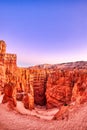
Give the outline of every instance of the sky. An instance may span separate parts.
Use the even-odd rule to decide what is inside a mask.
[[[67,62],[76,61],[87,61],[87,4],[86,0],[0,0],[0,40],[4,40],[6,42],[7,46],[7,53],[13,53],[17,54],[17,65],[20,66],[29,66],[41,64],[54,64]]]

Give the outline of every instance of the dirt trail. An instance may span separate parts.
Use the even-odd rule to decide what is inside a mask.
[[[68,121],[64,120],[60,121],[46,120],[38,118],[35,116],[28,115],[27,113],[24,113],[24,116],[23,113],[19,114],[18,112],[14,111],[12,111],[8,109],[6,104],[0,104],[0,130],[47,130],[45,129],[50,130],[87,130],[87,104],[85,104],[81,107],[78,109],[77,109],[75,113],[74,112],[71,118],[71,115]],[[43,116],[47,114],[48,114],[47,116],[49,115],[47,111],[46,113],[44,108],[44,110],[40,110],[40,109],[36,108],[36,112],[37,110],[38,109],[38,111],[40,115],[43,114]],[[20,102],[19,105],[20,106],[21,106]],[[50,112],[50,114],[54,114],[52,113]]]
[[[32,115],[37,117],[41,119],[49,120],[53,120],[52,119],[54,116],[58,111],[58,109],[57,108],[46,110],[46,108],[42,108],[40,109],[39,107],[35,107],[35,109],[31,111],[27,109],[25,109],[22,102],[17,101],[17,106],[16,111],[17,111],[22,114],[25,115]]]

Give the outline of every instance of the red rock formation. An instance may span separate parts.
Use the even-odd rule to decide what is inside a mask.
[[[79,104],[82,103],[87,102],[87,70],[83,70],[78,72],[79,74],[79,76],[76,83],[74,85],[72,92],[72,101],[74,101]]]
[[[36,104],[41,105],[45,105],[46,99],[45,99],[46,83],[46,76],[47,78],[46,73],[47,72],[43,69],[38,68],[34,67],[30,68],[26,68],[28,69],[22,68],[18,68],[17,75],[18,73],[18,79],[17,88],[17,92],[21,92],[19,93],[23,92],[30,93],[34,98],[35,105]],[[32,89],[33,87],[33,93],[32,91],[31,87]]]
[[[69,114],[69,106],[62,106],[60,110],[54,115],[53,120],[66,120],[64,119],[68,120]]]
[[[34,109],[34,99],[32,95],[30,94],[24,94],[23,99],[24,106],[26,109],[30,109],[30,110]]]
[[[17,68],[16,63],[16,55],[14,54],[7,54],[6,51],[6,44],[2,39],[0,42],[0,70],[1,74],[0,79],[0,86],[2,87],[0,87],[2,90],[0,91],[3,91],[3,87],[5,83],[7,83],[11,80],[15,80],[13,79],[12,78],[15,73]],[[16,81],[17,80],[13,81],[16,82]]]
[[[0,41],[0,54],[5,54],[6,52],[6,45],[5,41],[1,40]]]
[[[49,75],[47,82],[46,95],[47,104],[47,108],[58,107],[59,107],[66,104],[68,105],[69,104],[72,102],[74,102],[79,103],[79,104],[87,101],[87,77],[86,79],[87,75],[87,70],[84,69],[80,70],[77,68],[78,69],[73,70],[75,69],[69,70],[69,69],[61,71],[59,70]]]
[[[5,72],[4,65],[2,64],[0,64],[0,94],[3,94],[3,90],[5,81]]]
[[[34,103],[38,105],[46,105],[48,109],[49,108],[57,107],[59,108],[64,105],[68,105],[73,102],[77,103],[75,104],[80,104],[86,102],[87,102],[87,62],[78,62],[70,63],[55,65],[41,65],[28,68],[23,68],[17,67],[16,62],[16,55],[14,54],[7,54],[6,51],[6,46],[5,42],[1,40],[0,43],[0,93],[3,93],[3,87],[5,95],[3,101],[3,102],[7,102],[10,99],[8,93],[10,94],[10,89],[12,89],[11,86],[9,87],[11,88],[5,86],[5,84],[9,84],[9,82],[13,84],[13,86],[16,86],[16,91],[18,91],[14,94],[14,98],[13,98],[12,94],[14,90],[11,90],[11,95],[12,101],[15,97],[15,101],[16,99],[21,101],[23,100],[25,108],[26,106],[30,109],[33,109],[34,107]]]
[[[47,82],[46,94],[47,104],[47,108],[60,107],[62,105],[69,104],[70,100],[71,100],[72,92],[72,86],[73,88],[72,83],[72,78],[69,71],[64,71],[58,70],[53,73],[49,75]]]
[[[33,70],[35,71],[31,74],[30,75],[30,82],[32,85],[34,89],[34,96],[35,104],[41,105],[45,105],[45,101],[46,101],[45,97],[46,85],[46,73],[44,69],[36,69],[38,70]]]
[[[27,109],[29,109],[29,99],[28,94],[25,94],[23,97],[24,108],[25,107]]]
[[[2,102],[3,103],[7,103],[8,102],[9,103],[9,107],[13,108],[14,107],[16,106],[16,102],[15,91],[16,91],[15,88],[14,84],[10,82],[9,83],[4,85],[4,96]]]

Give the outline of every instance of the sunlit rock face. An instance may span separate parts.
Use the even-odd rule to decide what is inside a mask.
[[[6,45],[5,41],[1,40],[0,41],[0,54],[5,54],[6,52]]]
[[[16,55],[14,54],[7,54],[6,51],[6,43],[2,40],[0,40],[0,89],[2,89],[1,91],[3,91],[3,88],[4,84],[9,82],[11,80],[12,81],[13,79],[13,82],[16,82],[16,79],[13,78],[16,78],[16,68],[17,70],[16,61]]]
[[[16,80],[17,82],[16,77],[16,68],[17,70],[16,61],[16,55],[14,54],[7,54],[6,51],[6,43],[2,40],[0,40],[0,94],[4,94],[2,102],[4,103],[8,102],[9,106],[12,108],[16,106]]]

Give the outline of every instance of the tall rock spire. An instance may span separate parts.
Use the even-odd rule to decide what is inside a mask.
[[[0,54],[5,54],[6,52],[6,45],[5,41],[1,40],[0,41]]]

